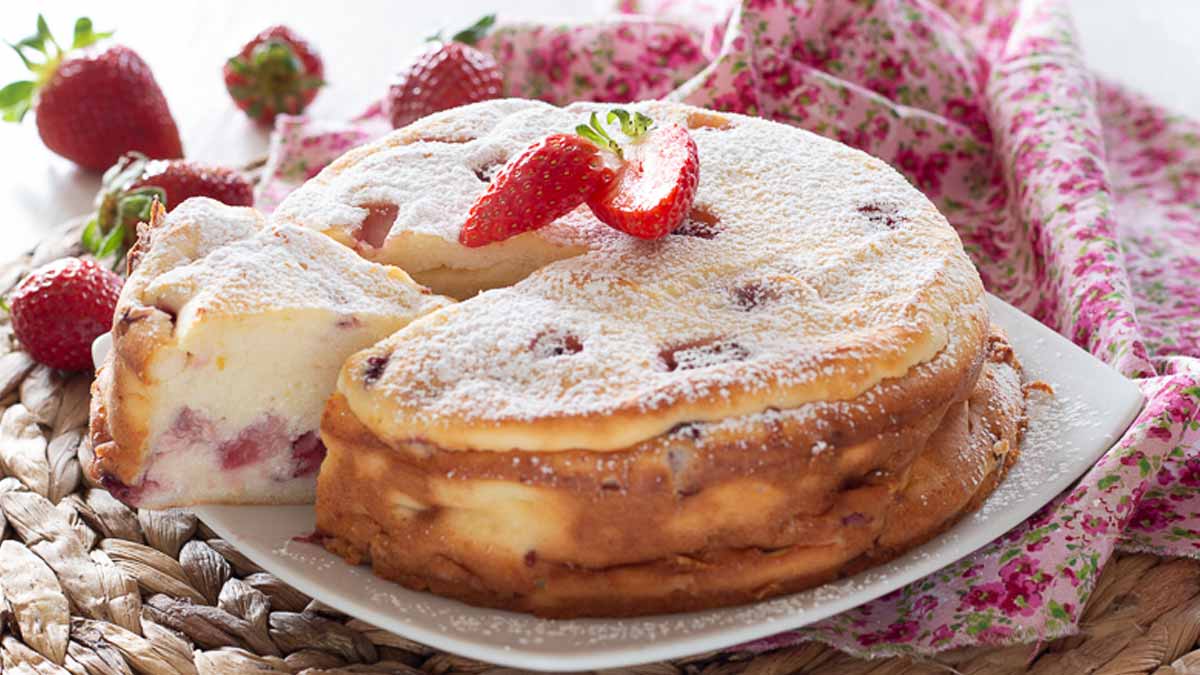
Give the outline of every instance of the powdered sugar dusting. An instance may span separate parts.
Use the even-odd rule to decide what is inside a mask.
[[[562,417],[592,419],[622,411],[637,413],[673,409],[698,401],[724,401],[737,410],[795,404],[797,398],[855,397],[884,377],[898,375],[933,356],[960,327],[959,318],[979,308],[981,285],[953,230],[921,194],[881,161],[814,134],[760,120],[731,115],[729,128],[695,130],[701,165],[697,200],[718,232],[711,238],[672,235],[652,243],[616,234],[582,209],[532,235],[549,241],[565,237],[588,252],[565,259],[556,251],[532,275],[510,287],[486,292],[432,318],[413,324],[376,349],[395,356],[383,380],[367,391],[357,385],[343,392],[360,418],[395,420],[395,435],[439,436],[439,429],[468,422],[506,426]],[[553,131],[567,131],[599,106],[580,103],[561,110],[540,103],[508,101],[462,108],[397,133],[336,163],[281,207],[279,218],[319,229],[358,226],[360,205],[381,200],[399,206],[389,239],[419,234],[443,241],[449,252],[426,251],[421,266],[455,268],[464,249],[453,244],[468,207],[486,187],[474,169]],[[545,333],[571,333],[583,348],[548,358],[534,346]],[[660,123],[685,122],[691,107],[649,102],[640,108]],[[472,137],[466,143],[402,142],[415,136],[444,135],[452,131]]]
[[[314,231],[287,225],[268,226],[253,236],[215,248],[202,257],[160,274],[148,283],[142,299],[149,305],[164,306],[181,315],[181,321],[202,313],[208,318],[222,315],[242,316],[288,309],[323,309],[346,315],[390,316],[405,310],[419,310],[422,305],[436,305],[440,300],[428,294],[396,270],[364,260],[326,236]]]

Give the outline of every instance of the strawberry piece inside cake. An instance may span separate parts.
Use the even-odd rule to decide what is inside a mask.
[[[346,358],[448,302],[416,284],[400,269],[370,262],[320,233],[286,225],[270,226],[253,209],[228,207],[207,199],[192,199],[146,229],[131,256],[134,265],[119,301],[113,327],[113,348],[98,370],[93,396],[92,433],[95,459],[90,471],[93,478],[129,504],[154,508],[202,503],[304,503],[313,500],[316,474],[325,453],[317,431],[323,407]]]

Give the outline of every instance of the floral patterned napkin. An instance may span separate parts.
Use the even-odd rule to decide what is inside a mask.
[[[1128,432],[1075,486],[1021,525],[966,559],[874,602],[807,628],[748,645],[762,650],[813,638],[857,654],[927,653],[960,646],[1050,639],[1073,632],[1102,567],[1116,548],[1200,557],[1200,122],[1171,115],[1134,94],[1097,79],[1085,68],[1063,0],[746,0],[742,2],[659,0],[647,4],[626,0],[613,19],[573,25],[504,25],[481,45],[499,56],[509,94],[561,103],[579,99],[622,101],[661,97],[795,124],[887,159],[935,202],[959,232],[988,289],[1070,338],[1139,384],[1149,402]],[[280,120],[258,205],[266,210],[346,149],[387,132],[377,108],[344,125],[292,117]]]

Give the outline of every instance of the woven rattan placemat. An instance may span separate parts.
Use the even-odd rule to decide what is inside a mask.
[[[90,453],[86,438],[90,378],[86,375],[65,376],[33,362],[15,343],[6,313],[0,319],[0,585],[5,601],[0,602],[0,661],[5,673],[149,674],[202,673],[503,673],[515,671],[445,654],[380,630],[311,599],[261,570],[185,511],[134,511],[87,481],[79,469]],[[618,671],[668,675],[679,673],[778,675],[789,673],[872,674],[961,673],[1130,674],[1200,674],[1200,561],[1162,560],[1146,555],[1117,555],[1106,567],[1083,615],[1080,635],[1047,643],[1006,648],[957,650],[926,661],[901,658],[865,662],[816,643],[762,654],[710,654]],[[18,259],[0,267],[0,295],[6,294],[31,268],[60,257],[80,254],[78,221]]]

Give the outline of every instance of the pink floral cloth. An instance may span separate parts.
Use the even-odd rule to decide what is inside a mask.
[[[762,640],[746,648],[762,650],[813,638],[858,654],[928,653],[953,647],[1050,639],[1073,632],[1102,567],[1116,548],[1200,557],[1200,126],[1095,77],[1084,67],[1063,0],[745,0],[741,3],[662,0],[647,5],[626,0],[615,19],[578,25],[508,25],[495,30],[481,45],[501,58],[508,93],[562,103],[578,99],[623,101],[661,96],[721,110],[758,115],[833,137],[888,160],[935,202],[959,232],[989,289],[1070,338],[1139,384],[1149,403],[1123,438],[1071,489],[1021,525],[975,554],[892,594],[811,627]],[[384,132],[377,110],[343,126],[290,117],[281,120],[259,203],[266,210],[339,153]]]

